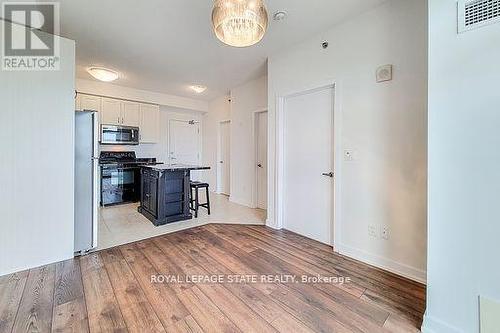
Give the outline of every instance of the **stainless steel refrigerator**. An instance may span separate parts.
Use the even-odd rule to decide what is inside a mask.
[[[82,254],[98,246],[97,245],[98,214],[99,196],[99,189],[98,172],[99,168],[98,161],[98,115],[94,112],[76,112],[75,117],[75,219],[74,238],[75,248],[75,253]]]

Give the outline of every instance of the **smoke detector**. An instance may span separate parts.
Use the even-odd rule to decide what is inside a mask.
[[[273,20],[276,21],[282,21],[286,19],[288,15],[286,11],[279,11],[273,14]]]

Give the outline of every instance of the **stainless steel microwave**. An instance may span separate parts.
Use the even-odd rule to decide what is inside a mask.
[[[139,145],[139,128],[137,127],[122,126],[110,125],[101,125],[101,144],[110,145]]]

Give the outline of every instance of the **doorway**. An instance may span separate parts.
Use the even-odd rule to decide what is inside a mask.
[[[292,95],[284,98],[282,115],[283,135],[283,226],[289,230],[326,244],[332,245],[333,241],[334,197],[334,90],[333,85]]]
[[[168,162],[172,164],[176,164],[197,165],[201,164],[200,143],[201,138],[200,133],[200,126],[199,122],[195,121],[171,119],[169,122],[169,129],[168,148],[169,146]],[[191,171],[191,180],[200,180],[200,171]]]
[[[255,112],[254,117],[255,152],[255,181],[254,206],[261,209],[267,210],[267,198],[268,188],[267,184],[268,174],[268,112],[267,111],[261,111]]]
[[[217,175],[217,192],[229,196],[230,194],[230,145],[231,121],[223,121],[219,123],[219,135],[218,152]]]

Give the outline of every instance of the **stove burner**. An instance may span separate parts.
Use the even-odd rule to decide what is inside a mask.
[[[137,160],[135,152],[131,151],[127,152],[112,152],[104,151],[100,153],[100,157],[99,160],[101,164],[114,163],[132,162],[136,162]]]

